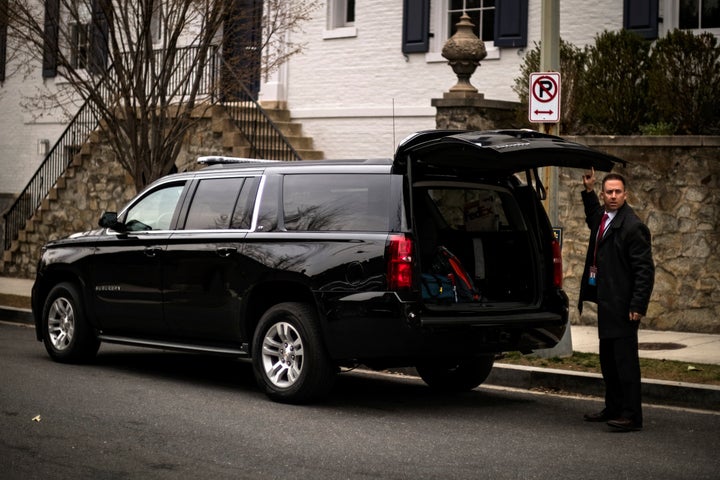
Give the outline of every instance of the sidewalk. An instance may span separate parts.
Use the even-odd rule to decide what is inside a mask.
[[[602,378],[599,374],[580,373],[554,369],[526,367],[497,363],[486,383],[497,385],[528,389],[541,388],[602,397],[605,393]],[[720,335],[662,331],[639,330],[640,358],[662,359],[685,362],[690,366],[696,364],[713,364],[720,365]],[[646,402],[666,404],[705,409],[720,410],[720,387],[674,382],[643,380],[643,395]],[[598,343],[597,328],[590,326],[580,326],[572,325],[571,332],[573,351],[587,353],[598,353]],[[30,297],[33,280],[18,279],[0,276],[0,294],[6,294]],[[0,304],[0,321],[7,321],[33,324],[30,310],[6,307]]]

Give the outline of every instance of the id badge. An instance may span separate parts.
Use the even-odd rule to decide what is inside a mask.
[[[597,268],[596,266],[590,266],[589,271],[588,284],[592,286],[596,286],[596,282]]]

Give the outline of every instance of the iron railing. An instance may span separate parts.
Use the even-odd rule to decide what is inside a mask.
[[[228,114],[245,137],[250,145],[251,152],[249,157],[253,158],[279,160],[301,160],[301,157],[278,127],[254,98],[245,85],[227,65],[221,56],[221,61],[224,67],[224,74],[229,76],[235,83],[234,88],[232,101],[226,100],[223,104]]]
[[[57,142],[48,153],[25,188],[21,192],[4,215],[5,222],[4,235],[4,250],[9,249],[27,222],[33,215],[67,168],[98,125],[100,120],[87,101],[82,105]],[[300,157],[288,140],[238,79],[237,84],[241,86],[240,95],[237,101],[223,102],[230,116],[251,145],[251,157],[256,158],[264,158],[273,157],[279,160],[300,160]],[[217,103],[219,98],[219,66],[222,61],[222,53],[215,48],[205,68],[197,74],[203,75],[200,93],[209,95],[211,103]],[[194,68],[194,64],[188,55],[180,55],[179,60],[187,64],[187,68]],[[182,62],[178,69],[178,78],[184,78]],[[103,91],[104,96],[110,92]]]
[[[12,241],[16,239],[20,231],[35,212],[57,181],[64,173],[76,154],[92,132],[97,127],[98,121],[89,103],[85,103],[80,108],[75,116],[70,122],[58,141],[49,152],[27,185],[4,215],[5,222],[4,235],[4,250],[10,248]]]

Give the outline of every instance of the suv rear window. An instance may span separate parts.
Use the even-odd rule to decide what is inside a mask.
[[[283,203],[284,225],[287,230],[302,231],[388,231],[389,221],[390,176],[377,174],[360,175],[356,174],[301,174],[285,176],[283,184]]]
[[[427,189],[427,193],[446,225],[451,229],[469,232],[483,232],[505,230],[512,230],[517,231],[526,229],[516,201],[508,191],[490,186],[479,186],[473,185],[462,188],[455,187],[432,187]]]
[[[214,178],[201,180],[196,188],[184,228],[188,230],[225,229],[250,229],[252,200],[257,187],[257,178],[253,177],[248,178],[238,177],[236,178]]]

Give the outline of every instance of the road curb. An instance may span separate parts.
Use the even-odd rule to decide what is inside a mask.
[[[0,306],[0,319],[7,321],[16,322],[26,324],[34,324],[34,320],[31,309],[25,309],[2,306]]]
[[[522,366],[496,363],[485,383],[492,385],[524,389],[528,390],[539,389],[600,397],[604,397],[604,383],[601,374],[578,372],[571,372],[564,370]],[[707,385],[646,379],[642,379],[642,386],[643,403],[709,410],[720,411],[720,387],[712,385]]]

